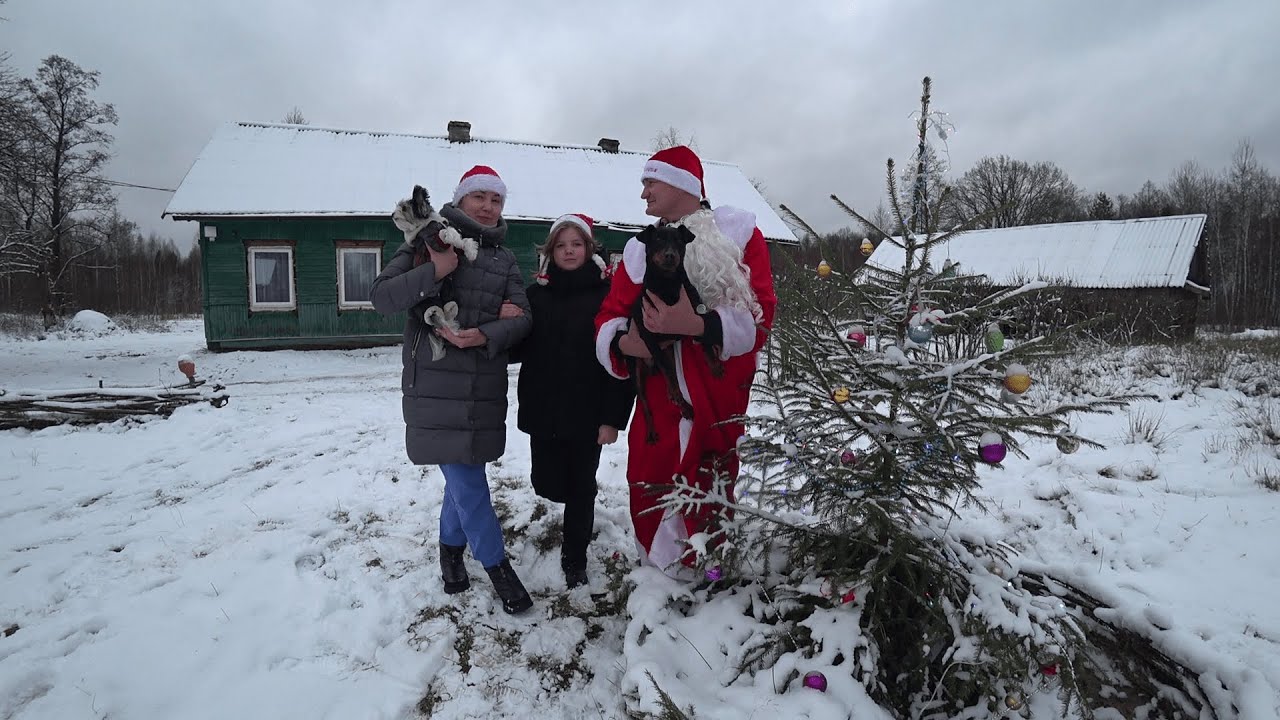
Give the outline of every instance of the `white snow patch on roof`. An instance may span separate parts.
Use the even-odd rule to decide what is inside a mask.
[[[425,136],[240,122],[222,125],[204,148],[171,199],[164,214],[181,218],[220,216],[389,216],[395,203],[409,194],[414,184],[426,186],[436,207],[449,200],[461,175],[475,165],[488,165],[496,170],[510,189],[503,215],[510,219],[552,220],[567,212],[583,212],[604,224],[637,227],[651,223],[639,198],[641,174],[648,152],[605,152],[596,147],[544,144],[475,138],[465,143],[452,143],[444,136]],[[705,184],[713,206],[730,205],[753,213],[765,238],[795,243],[795,236],[737,165],[703,160]]]
[[[930,263],[938,270],[948,260],[959,263],[959,272],[985,275],[998,285],[1016,285],[1032,278],[1067,282],[1076,287],[1091,288],[1185,287],[1191,262],[1206,220],[1204,213],[1179,216],[1107,221],[1093,221],[968,231],[934,247]],[[868,262],[878,267],[899,270],[903,267],[904,250],[889,240],[879,243]]]

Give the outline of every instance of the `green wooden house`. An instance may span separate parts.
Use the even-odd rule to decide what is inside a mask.
[[[639,177],[648,152],[621,152],[616,141],[602,139],[597,146],[557,145],[471,138],[469,123],[451,122],[444,136],[424,136],[241,122],[220,127],[192,165],[167,207],[164,216],[199,222],[206,345],[212,350],[366,346],[399,342],[404,316],[384,317],[373,310],[369,295],[372,281],[404,240],[389,218],[394,205],[419,183],[428,189],[437,207],[450,199],[462,172],[479,163],[495,168],[510,189],[504,211],[509,226],[508,243],[530,279],[537,266],[536,246],[544,241],[552,220],[567,212],[584,212],[596,220],[597,235],[611,263],[616,263],[629,236],[653,219],[644,216]],[[704,161],[705,184],[715,205],[731,205],[753,212],[764,235],[773,242],[793,244],[796,238],[736,165]]]

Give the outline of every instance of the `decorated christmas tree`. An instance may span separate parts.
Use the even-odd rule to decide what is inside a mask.
[[[1033,438],[1054,441],[1063,454],[1094,443],[1070,425],[1122,407],[1134,396],[1092,396],[1062,404],[1036,397],[1030,368],[1061,352],[1069,335],[1037,332],[1022,321],[1053,293],[1043,281],[1001,288],[946,261],[945,245],[980,220],[939,228],[947,191],[930,165],[939,156],[930,140],[951,130],[945,116],[930,110],[930,80],[924,79],[909,192],[899,191],[899,171],[890,159],[886,174],[893,227],[878,227],[833,195],[832,199],[881,243],[867,264],[857,270],[778,264],[779,314],[755,398],[765,407],[744,419],[749,431],[737,448],[744,468],[734,496],[723,487],[708,493],[683,485],[668,496],[668,505],[685,511],[708,504],[721,509],[719,530],[690,540],[713,582],[760,589],[758,616],[771,617],[779,630],[770,642],[759,642],[743,661],[744,669],[791,668],[794,686],[826,692],[837,680],[858,683],[878,704],[904,718],[967,718],[1023,714],[1050,701],[1064,717],[1088,717],[1103,697],[1128,710],[1147,704],[1163,713],[1197,704],[1158,699],[1164,688],[1188,685],[1187,672],[1123,630],[1091,617],[1098,601],[1023,564],[1013,549],[996,539],[960,533],[952,522],[963,514],[984,512],[979,478]]]

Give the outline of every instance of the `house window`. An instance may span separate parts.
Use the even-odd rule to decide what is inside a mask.
[[[293,262],[293,248],[289,246],[262,245],[248,248],[249,289],[250,293],[250,309],[256,311],[271,311],[292,310],[296,308]]]
[[[339,307],[343,309],[372,309],[371,290],[373,282],[381,270],[382,249],[380,244],[374,245],[338,247],[338,279]]]

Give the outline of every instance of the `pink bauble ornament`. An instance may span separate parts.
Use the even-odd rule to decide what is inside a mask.
[[[1003,460],[1007,454],[1007,448],[1001,437],[997,434],[993,432],[983,433],[979,441],[979,454],[981,459],[988,464],[997,464]]]
[[[845,450],[840,455],[840,462],[844,465],[853,465],[857,460],[857,454],[851,450]]]
[[[867,338],[864,327],[860,325],[854,325],[849,331],[846,337],[848,341],[860,347],[866,347]]]
[[[827,680],[824,674],[818,671],[810,671],[803,676],[803,683],[805,687],[823,692],[827,691]]]

